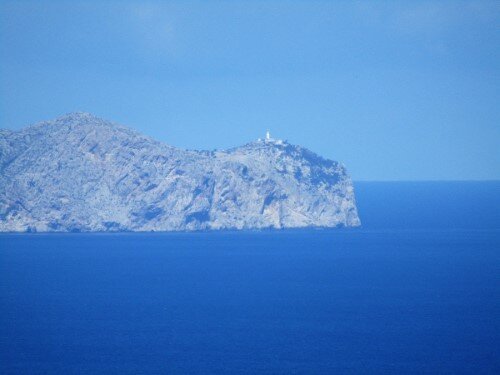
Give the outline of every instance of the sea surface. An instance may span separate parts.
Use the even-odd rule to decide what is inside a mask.
[[[500,182],[423,183],[359,183],[355,184],[362,229],[123,234],[0,234],[0,374],[409,374],[500,374]]]

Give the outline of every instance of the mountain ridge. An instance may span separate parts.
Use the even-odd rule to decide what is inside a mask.
[[[343,164],[322,157],[307,149],[280,140],[264,139],[226,150],[205,151],[179,149],[144,135],[134,130],[84,112],[73,112],[49,121],[43,121],[17,131],[0,130],[0,231],[156,231],[358,226],[360,222],[356,208],[352,182]]]

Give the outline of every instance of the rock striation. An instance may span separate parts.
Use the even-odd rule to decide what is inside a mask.
[[[50,121],[42,122],[18,131],[0,130],[0,231],[172,231],[195,230],[360,226],[357,212],[352,182],[343,165],[323,158],[306,149],[283,141],[270,139],[260,140],[225,151],[192,151],[175,148],[140,134],[130,129],[85,113],[72,113]]]

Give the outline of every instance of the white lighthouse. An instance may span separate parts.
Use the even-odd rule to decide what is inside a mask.
[[[284,144],[285,142],[279,139],[276,139],[272,138],[269,130],[267,130],[266,133],[265,137],[263,140],[260,138],[258,138],[258,142],[262,142],[269,143],[273,144],[280,145]]]

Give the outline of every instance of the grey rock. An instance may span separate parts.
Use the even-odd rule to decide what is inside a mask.
[[[0,231],[169,231],[192,230],[360,226],[352,183],[343,165],[323,158],[306,149],[278,140],[260,140],[225,151],[193,151],[177,149],[140,134],[132,130],[85,113],[72,113],[50,121],[42,122],[18,131],[0,130]]]

